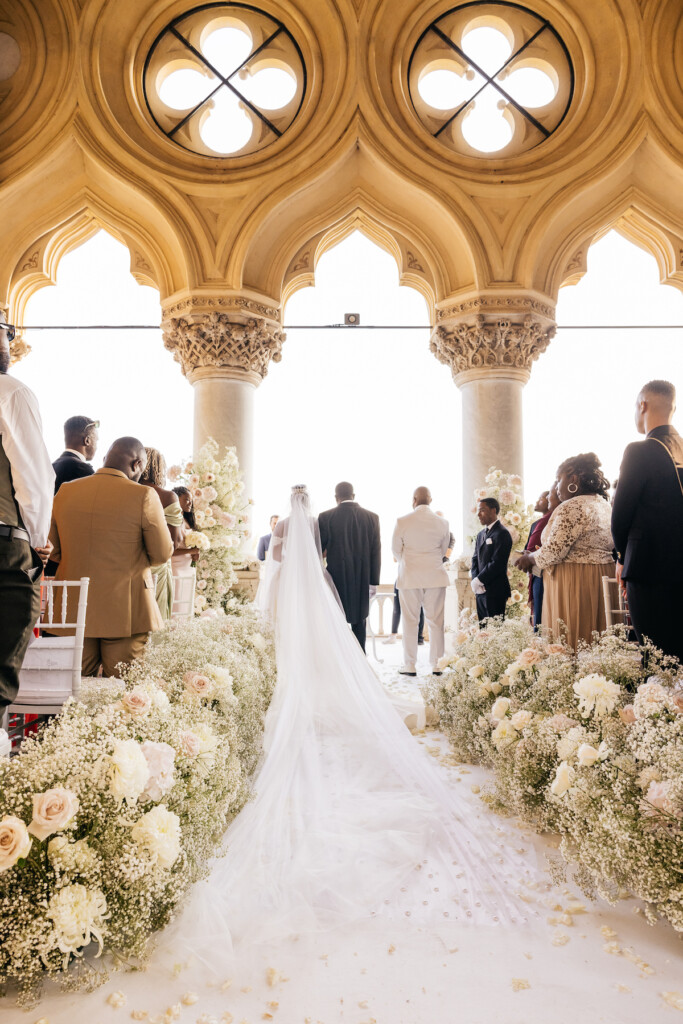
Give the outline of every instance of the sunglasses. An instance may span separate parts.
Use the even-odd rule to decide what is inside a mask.
[[[92,421],[86,425],[85,430],[84,428],[84,433],[87,433],[90,429],[94,428],[98,429],[100,426],[100,421]]]
[[[6,332],[8,342],[12,342],[16,335],[16,326],[6,323],[0,323],[0,328]]]

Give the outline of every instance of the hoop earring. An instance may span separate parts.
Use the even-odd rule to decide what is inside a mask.
[[[577,484],[575,483],[571,483],[567,485],[567,489],[570,494],[576,494],[578,490],[579,489]]]

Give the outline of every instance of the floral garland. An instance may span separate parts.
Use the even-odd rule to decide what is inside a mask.
[[[643,900],[649,921],[665,916],[676,930],[683,931],[683,673],[680,663],[649,646],[645,656],[617,630],[605,633],[576,654],[539,636],[521,619],[491,622],[481,631],[465,613],[456,639],[457,653],[442,660],[443,676],[425,689],[425,699],[439,711],[442,726],[460,758],[492,767],[495,775],[495,790],[484,797],[492,807],[519,815],[538,831],[555,831],[563,836],[560,849],[565,862],[574,865],[575,879],[590,896],[596,892],[614,903],[625,890]],[[553,866],[558,882],[565,871],[561,863]]]
[[[197,591],[195,599],[195,613],[199,614],[208,607],[215,608],[224,607],[230,596],[230,590],[237,579],[235,567],[243,564],[242,542],[249,536],[247,508],[252,503],[243,496],[244,488],[235,447],[228,447],[223,457],[219,458],[219,444],[211,438],[201,449],[195,459],[180,466],[176,465],[169,468],[169,479],[188,488],[193,494],[195,520],[198,530],[189,532],[185,539],[186,548],[198,547],[200,551],[197,567]]]
[[[492,466],[485,478],[485,487],[475,489],[474,494],[475,503],[487,497],[496,498],[500,505],[500,519],[511,534],[514,546],[525,543],[534,520],[534,511],[531,505],[525,506],[522,487],[522,478],[515,474],[507,474]],[[510,565],[508,569],[512,593],[506,608],[506,615],[519,616],[527,613],[528,575]],[[478,521],[473,519],[472,526],[473,533],[468,538],[468,543],[473,544],[480,527]],[[476,503],[472,510],[473,516],[476,511]]]
[[[176,625],[154,636],[143,661],[133,664],[125,680],[99,680],[84,684],[82,701],[69,703],[36,739],[25,741],[17,758],[0,762],[0,981],[17,984],[24,1004],[36,999],[45,973],[69,989],[91,988],[107,979],[108,967],[97,970],[81,956],[89,943],[118,960],[144,956],[152,933],[165,926],[190,886],[204,875],[231,818],[242,808],[260,751],[264,719],[274,684],[274,650],[252,610],[245,608]]]

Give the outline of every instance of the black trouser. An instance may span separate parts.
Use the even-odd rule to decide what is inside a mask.
[[[394,635],[398,633],[398,629],[401,617],[401,611],[399,593],[396,584],[394,587],[394,598],[392,619],[391,632]],[[424,609],[421,607],[418,630],[418,643],[423,644],[424,616]]]
[[[683,589],[679,580],[674,584],[631,582],[627,581],[627,600],[632,625],[640,644],[645,636],[666,654],[676,656],[683,664]]]
[[[490,592],[488,591],[484,594],[476,595],[476,601],[477,613],[480,625],[483,629],[483,623],[487,618],[501,616],[504,618],[508,595],[504,593]]]
[[[19,687],[19,674],[34,626],[40,615],[40,580],[43,568],[40,558],[27,541],[0,537],[0,706],[11,704],[15,698]]]
[[[542,576],[533,576],[532,583],[533,613],[533,625],[535,630],[539,629],[541,623],[544,588]]]
[[[366,619],[364,619],[357,623],[352,623],[351,626],[352,631],[356,637],[364,653],[365,653],[366,633]]]

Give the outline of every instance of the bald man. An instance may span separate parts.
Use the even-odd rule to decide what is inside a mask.
[[[438,663],[444,652],[444,617],[445,595],[449,580],[443,564],[449,545],[450,531],[448,522],[430,509],[432,499],[428,487],[418,487],[413,494],[413,512],[397,520],[392,541],[392,551],[398,564],[398,576],[397,585],[403,621],[403,653],[404,663],[399,672],[404,675],[416,676],[419,615],[422,607],[429,629],[429,660],[433,674],[439,674]]]
[[[153,489],[138,484],[147,462],[147,453],[138,438],[123,437],[114,442],[106,456],[104,466],[91,476],[63,483],[54,499],[50,537],[54,548],[52,559],[58,563],[57,579],[77,580],[83,577],[90,577],[82,667],[84,676],[96,675],[101,665],[105,676],[115,676],[118,663],[128,664],[141,656],[150,632],[160,629],[163,625],[156,601],[151,566],[166,562],[172,555],[173,547],[159,497]],[[69,620],[75,621],[76,608],[69,607]]]
[[[618,558],[617,575],[625,588],[631,620],[640,643],[647,637],[666,653],[683,659],[683,440],[671,423],[676,407],[676,392],[672,383],[654,379],[643,387],[636,400],[635,421],[638,432],[646,435],[645,440],[629,444],[624,453],[613,505],[612,532]]]

